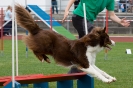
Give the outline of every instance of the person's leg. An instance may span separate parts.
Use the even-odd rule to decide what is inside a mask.
[[[57,1],[55,1],[55,4],[56,12],[58,15],[58,10]]]
[[[54,14],[54,2],[52,0],[52,14]]]
[[[9,24],[9,30],[8,34],[11,35],[12,35],[12,21],[10,21]]]
[[[72,18],[72,23],[74,27],[77,31],[80,39],[82,37],[85,35],[85,31],[83,26],[83,22],[84,18],[76,15],[73,15]]]
[[[94,27],[94,26],[91,22],[87,21],[87,27],[88,33],[90,33]],[[85,23],[84,26],[85,28]]]
[[[8,22],[3,28],[3,34],[4,36],[8,36],[9,34],[9,30],[10,26]],[[5,24],[7,21],[4,21]]]
[[[84,71],[79,70],[76,66],[72,66],[69,71],[68,74],[75,73],[80,73]]]
[[[124,4],[124,11],[125,13],[127,9],[127,5],[125,4]]]
[[[85,25],[84,18],[77,15],[73,15],[72,18],[72,22],[74,27],[77,31],[80,39],[82,37],[86,34],[85,29]],[[93,28],[92,22],[91,24],[88,20],[87,22],[87,25],[88,33],[91,32],[91,31]]]

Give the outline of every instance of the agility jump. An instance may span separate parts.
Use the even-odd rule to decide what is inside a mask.
[[[40,75],[36,75],[22,76],[18,76],[18,72],[17,74],[16,72],[17,76],[15,76],[15,71],[14,73],[15,68],[13,67],[15,67],[14,58],[15,57],[14,52],[15,52],[14,49],[14,36],[12,36],[12,76],[10,77],[1,77],[0,79],[0,83],[1,87],[3,84],[4,88],[19,88],[24,85],[32,83],[35,83],[34,88],[37,88],[38,87],[38,84],[42,84],[42,82],[47,82],[58,81],[57,84],[57,88],[64,88],[66,86],[67,86],[66,88],[72,88],[73,84],[72,86],[72,80],[76,79],[80,80],[78,82],[78,88],[83,88],[81,87],[88,88],[94,88],[94,79],[88,75],[84,74],[86,73],[72,74],[68,74],[54,75],[46,76]],[[14,26],[15,22],[15,18],[14,20],[15,17],[13,13],[12,17],[12,35],[14,35],[14,31],[16,31],[16,26]],[[44,86],[40,85],[42,86],[39,86],[40,88],[44,88]],[[14,3],[13,5],[13,11],[14,13]],[[89,86],[88,83],[91,83]],[[45,87],[46,88],[47,85],[45,85]],[[69,83],[69,87],[68,85]]]

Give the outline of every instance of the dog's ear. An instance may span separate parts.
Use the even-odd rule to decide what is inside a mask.
[[[96,30],[97,33],[100,34],[107,32],[106,31],[106,25],[104,28],[98,27]]]
[[[106,25],[103,30],[104,34],[106,31]]]
[[[100,27],[97,27],[93,28],[93,29],[91,33],[96,34],[100,34],[104,32],[104,29]],[[105,27],[105,29],[106,29],[106,28]]]

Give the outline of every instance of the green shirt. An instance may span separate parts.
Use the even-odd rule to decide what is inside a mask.
[[[78,16],[84,17],[83,4],[84,2],[85,4],[86,12],[86,16],[87,20],[88,20],[93,23],[93,22],[96,18],[99,13],[104,10],[105,7],[108,11],[114,11],[114,2],[115,4],[114,0],[80,0],[80,2],[78,6],[73,12],[73,14],[80,15]]]

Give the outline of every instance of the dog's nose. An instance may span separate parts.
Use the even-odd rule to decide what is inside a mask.
[[[115,43],[112,39],[111,42],[112,44],[111,45],[115,46]]]

